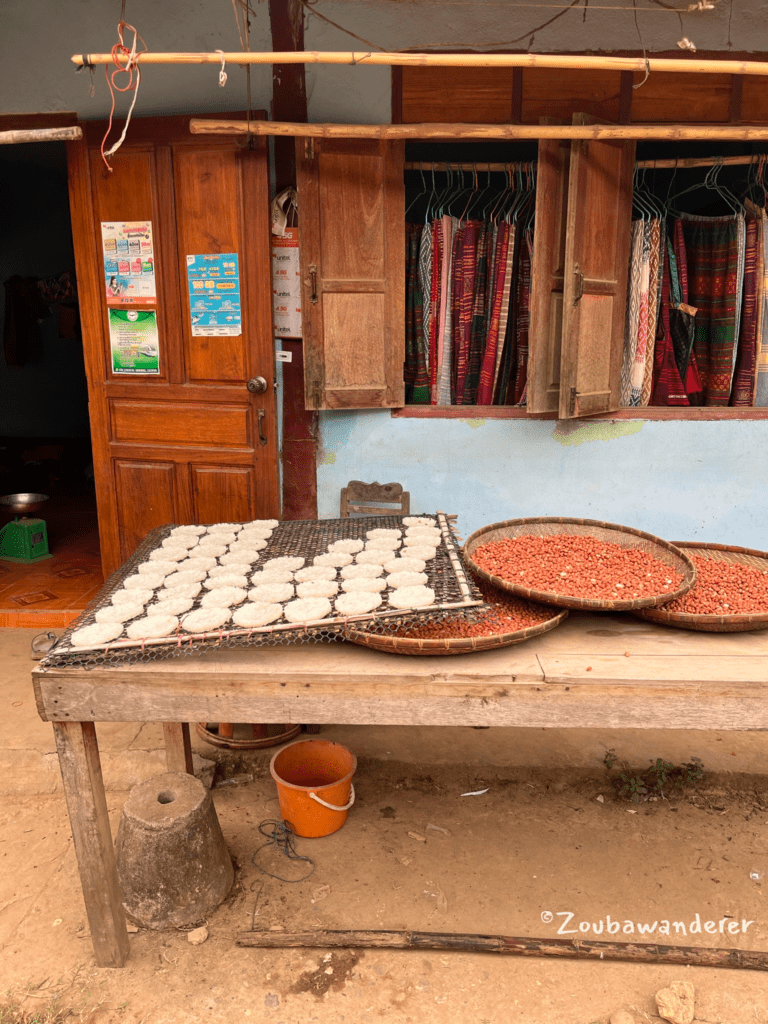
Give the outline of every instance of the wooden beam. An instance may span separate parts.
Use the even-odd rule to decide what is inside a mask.
[[[142,64],[221,64],[222,56],[227,64],[319,64],[387,66],[476,67],[526,67],[583,70],[647,71],[768,76],[768,62],[747,60],[703,60],[692,57],[678,59],[646,57],[589,56],[562,54],[552,55],[524,53],[507,54],[491,53],[418,53],[354,51],[248,52],[143,52],[138,60]],[[116,61],[112,53],[73,54],[71,60],[76,66],[109,65]],[[118,63],[126,64],[130,56],[122,54],[117,56]]]
[[[661,964],[688,965],[768,971],[768,953],[761,951],[691,946],[677,946],[638,942],[607,942],[550,938],[519,937],[409,931],[367,930],[320,930],[301,932],[261,931],[240,932],[236,939],[237,946],[265,948],[360,948],[436,950],[458,952],[484,952],[513,956]]]
[[[370,125],[348,124],[309,124],[268,121],[255,122],[208,119],[191,119],[190,127],[191,134],[244,134],[326,138],[398,139],[544,139],[593,139],[716,140],[745,141],[768,140],[768,126],[709,125],[550,125],[444,124],[439,123]]]
[[[57,141],[71,141],[81,139],[83,134],[81,127],[48,128],[21,130],[0,131],[0,145]]]

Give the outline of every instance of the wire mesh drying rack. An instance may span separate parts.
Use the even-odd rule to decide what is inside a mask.
[[[452,524],[448,516],[439,512],[427,515],[441,528],[442,540],[426,570],[428,585],[435,593],[435,603],[422,609],[397,610],[387,606],[361,615],[322,619],[305,623],[288,623],[281,621],[260,628],[224,627],[205,633],[187,633],[180,629],[170,637],[144,640],[117,639],[106,644],[85,648],[73,647],[70,638],[74,631],[94,622],[96,611],[110,604],[112,596],[174,529],[174,523],[152,530],[134,553],[106,582],[99,594],[67,629],[40,664],[40,670],[69,666],[89,668],[132,664],[224,647],[250,647],[309,641],[325,641],[341,639],[347,626],[364,624],[369,628],[377,622],[395,620],[403,624],[459,614],[470,615],[483,604],[483,598],[464,566]],[[281,522],[275,529],[266,546],[247,574],[248,578],[271,558],[288,555],[304,557],[309,565],[314,556],[323,553],[333,541],[344,539],[364,539],[367,529],[402,529],[403,515],[381,515],[365,517]],[[191,610],[198,609],[202,595],[198,595]],[[145,611],[151,615],[156,596]]]

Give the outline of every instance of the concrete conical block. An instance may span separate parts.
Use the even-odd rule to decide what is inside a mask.
[[[125,910],[130,919],[147,928],[183,927],[200,921],[227,896],[234,878],[232,862],[224,840],[210,793],[198,779],[185,773],[168,773],[134,786],[123,809],[116,844],[117,862]]]

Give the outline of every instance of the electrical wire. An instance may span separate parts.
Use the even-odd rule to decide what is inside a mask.
[[[113,169],[108,160],[123,144],[136,102],[141,79],[141,70],[139,66],[140,53],[146,52],[148,48],[145,42],[134,27],[123,20],[122,15],[117,28],[119,42],[113,46],[111,52],[114,69],[110,71],[110,66],[105,64],[105,73],[111,96],[111,107],[107,130],[101,142],[101,155],[104,163],[110,173]],[[116,92],[127,92],[134,91],[133,99],[130,105],[123,130],[119,138],[109,150],[105,151],[105,145],[111,132],[116,104]],[[124,43],[124,29],[134,32],[133,44],[129,50]],[[116,76],[120,74],[128,74],[128,81],[123,87],[116,82]],[[143,49],[139,50],[136,45],[140,39]],[[123,0],[122,13],[125,9],[125,0]],[[125,64],[120,62],[120,58],[125,58]]]

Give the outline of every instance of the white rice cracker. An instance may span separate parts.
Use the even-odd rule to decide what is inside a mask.
[[[367,531],[365,536],[369,539],[378,538],[394,538],[399,539],[401,535],[402,531],[398,529],[375,528]]]
[[[341,575],[343,579],[357,578],[362,577],[375,578],[383,575],[383,568],[381,564],[357,564],[344,566],[341,571]]]
[[[423,517],[406,516],[402,521],[405,527],[416,527],[421,526],[432,527],[436,527],[436,522],[434,519],[427,517]]]
[[[245,588],[248,584],[247,577],[241,574],[229,573],[229,574],[206,579],[203,583],[204,587],[209,590],[213,590],[221,588]]]
[[[191,553],[189,558],[183,561],[178,563],[178,572],[189,571],[198,571],[203,570],[207,571],[219,565],[217,557],[203,554],[193,557]]]
[[[262,570],[254,571],[251,576],[251,585],[255,587],[264,584],[289,583],[293,580],[294,574],[291,570],[284,568],[278,567],[268,570]]]
[[[328,547],[328,551],[339,551],[353,554],[363,549],[364,545],[363,540],[353,538],[342,539],[332,542]]]
[[[259,585],[248,591],[247,595],[250,601],[259,604],[270,604],[288,601],[294,597],[294,587],[292,583],[287,583],[267,582]]]
[[[442,535],[440,531],[423,529],[419,529],[409,530],[406,535],[406,546],[411,546],[415,543],[421,541],[426,544],[438,546],[442,539]]]
[[[281,604],[256,604],[249,602],[243,607],[236,609],[232,616],[233,623],[239,626],[249,628],[264,626],[277,620],[282,616],[283,610]]]
[[[154,591],[150,589],[138,589],[134,588],[130,590],[121,589],[112,594],[110,603],[114,606],[120,606],[126,604],[140,602],[145,604],[153,598]]]
[[[333,597],[338,591],[338,583],[334,580],[315,580],[301,583],[297,586],[296,593],[298,598],[319,598],[323,597],[328,598]]]
[[[205,526],[197,525],[181,525],[174,527],[171,531],[170,536],[188,535],[199,536],[205,533],[207,529]]]
[[[221,556],[220,561],[222,567],[231,566],[237,566],[249,568],[258,561],[259,557],[258,551],[254,549],[239,549],[235,544],[227,554]]]
[[[404,542],[404,548],[415,547],[430,547],[435,548],[440,545],[441,539],[439,535],[426,536],[424,535],[406,535]]]
[[[388,549],[367,549],[360,552],[355,555],[355,563],[359,565],[362,564],[369,564],[382,566],[387,560],[391,558],[392,552]]]
[[[320,620],[328,616],[331,611],[331,602],[325,598],[306,598],[292,601],[285,605],[283,614],[287,621],[297,623],[306,623]]]
[[[265,533],[261,531],[248,529],[244,529],[238,536],[236,543],[250,546],[261,550],[266,547],[270,536],[271,536],[271,530]]]
[[[389,574],[386,581],[389,587],[396,588],[425,586],[428,581],[427,573],[419,573],[406,571]]]
[[[342,590],[349,593],[379,593],[386,588],[386,581],[382,578],[357,577],[355,578],[343,580],[341,584]]]
[[[228,549],[228,545],[220,541],[216,538],[212,538],[210,542],[204,542],[194,550],[195,553],[199,552],[201,556],[212,556],[217,557],[226,553]],[[190,557],[195,557],[195,554],[190,554]]]
[[[123,631],[122,623],[98,622],[74,631],[70,638],[71,643],[76,647],[80,648],[101,646],[108,643],[121,635]]]
[[[382,598],[380,593],[364,592],[346,592],[341,594],[336,598],[335,605],[336,612],[341,615],[348,616],[360,615],[374,610],[381,604]]]
[[[168,560],[148,560],[137,565],[137,571],[139,575],[153,575],[163,574],[167,576],[178,571],[179,562]]]
[[[351,564],[353,560],[352,554],[341,550],[335,550],[326,552],[314,557],[313,562],[314,566],[337,567],[342,567]]]
[[[224,532],[230,533],[238,533],[242,528],[242,524],[236,523],[219,523],[215,524],[210,524],[207,528],[208,534]]]
[[[295,573],[295,578],[298,583],[302,583],[320,580],[331,580],[335,579],[336,573],[334,566],[313,565],[299,570]]]
[[[257,519],[243,524],[243,529],[250,529],[263,528],[273,530],[279,525],[279,521],[275,519]]]
[[[150,561],[171,561],[180,562],[188,557],[188,549],[182,546],[178,546],[173,548],[165,547],[156,548],[150,552],[148,557]]]
[[[191,612],[183,618],[181,624],[183,629],[189,633],[202,633],[218,629],[229,621],[231,613],[229,607],[217,606],[211,606],[197,609]]]
[[[178,548],[183,547],[189,550],[198,544],[198,539],[195,535],[185,534],[181,535],[170,536],[164,539],[161,544],[161,548]]]
[[[385,552],[391,552],[400,548],[401,542],[399,538],[383,537],[378,537],[367,541],[365,546],[366,550],[375,550]]]
[[[192,597],[179,596],[176,592],[168,591],[158,600],[158,602],[150,606],[150,610],[155,614],[180,615],[190,610],[195,602]]]
[[[424,571],[427,563],[423,560],[404,556],[392,559],[384,563],[384,568],[388,573],[409,572],[413,572],[420,573]]]
[[[201,582],[189,582],[174,587],[160,590],[157,593],[158,598],[162,600],[170,599],[171,595],[175,598],[185,597],[186,598],[195,598],[203,588]]]
[[[166,578],[164,582],[165,589],[170,590],[192,583],[199,583],[206,577],[207,571],[203,566],[196,570],[193,569],[184,571],[180,571]]]
[[[200,601],[201,607],[225,607],[223,606],[231,607],[239,605],[246,599],[247,593],[245,589],[239,587],[227,586],[212,590],[205,594]]]
[[[125,579],[123,583],[124,590],[142,590],[151,589],[163,585],[166,577],[162,571],[154,573],[136,574]]]
[[[389,603],[391,607],[399,609],[419,608],[428,606],[435,603],[435,595],[434,590],[425,586],[413,586],[411,587],[402,587],[392,591],[389,595]]]
[[[418,544],[403,549],[403,557],[408,558],[414,558],[425,562],[434,558],[436,553],[436,547],[429,545]]]
[[[135,640],[144,639],[169,637],[175,632],[178,626],[178,618],[170,614],[152,614],[136,620],[127,626],[126,633],[128,637]]]
[[[208,577],[213,578],[230,575],[238,575],[243,574],[244,570],[233,569],[229,563],[215,566],[208,570]],[[222,558],[226,558],[229,556],[222,556]]]
[[[198,547],[190,551],[188,556],[190,560],[200,560],[208,564],[212,559],[214,563],[219,555],[224,555],[228,550],[226,545],[218,543],[208,547]]]
[[[97,623],[118,623],[123,624],[144,613],[145,606],[144,602],[131,602],[116,606],[109,605],[96,611],[94,618]]]

